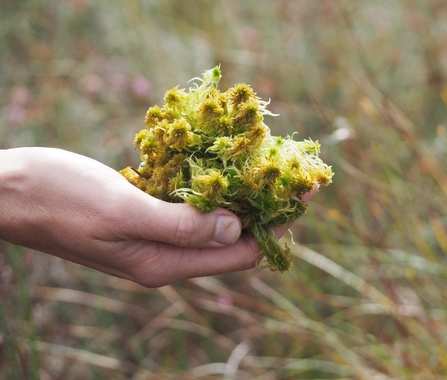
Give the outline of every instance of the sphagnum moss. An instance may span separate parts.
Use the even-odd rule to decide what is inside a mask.
[[[299,218],[306,212],[307,206],[301,197],[318,185],[328,185],[333,175],[332,170],[318,156],[320,149],[319,143],[310,140],[296,141],[289,137],[271,137],[270,130],[264,122],[264,115],[274,115],[266,109],[268,102],[262,101],[248,84],[240,83],[222,93],[216,88],[222,76],[220,68],[216,67],[205,72],[202,78],[194,78],[198,83],[186,91],[177,87],[166,92],[163,107],[156,106],[150,107],[145,117],[146,127],[135,135],[135,147],[141,151],[141,163],[138,169],[129,167],[121,171],[128,181],[147,193],[168,202],[187,202],[206,214],[221,206],[235,213],[241,220],[243,228],[253,233],[267,260],[265,267],[282,272],[291,268],[292,256],[287,247],[283,248],[270,231],[270,227],[287,224]]]

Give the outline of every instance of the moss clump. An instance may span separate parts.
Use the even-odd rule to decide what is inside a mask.
[[[177,87],[166,92],[164,107],[153,106],[146,112],[146,127],[135,135],[135,147],[141,151],[141,163],[138,169],[129,167],[120,171],[130,182],[150,195],[169,202],[188,202],[206,214],[221,206],[233,212],[241,219],[243,228],[253,233],[267,260],[266,267],[283,272],[289,269],[293,257],[288,248],[283,248],[269,231],[269,227],[287,224],[297,219],[306,212],[307,204],[301,200],[303,196],[317,185],[328,185],[333,175],[332,170],[318,156],[320,149],[319,143],[310,140],[296,141],[289,137],[271,137],[270,130],[264,122],[264,115],[272,115],[267,109],[268,102],[262,101],[248,84],[241,83],[221,93],[217,88],[221,75],[220,67],[205,71],[202,78],[194,78],[198,83],[186,91]]]

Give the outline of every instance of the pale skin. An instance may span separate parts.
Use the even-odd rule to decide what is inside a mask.
[[[209,214],[201,214],[193,207],[187,204],[174,204],[161,201],[146,194],[132,185],[116,171],[101,163],[87,157],[59,149],[30,147],[0,150],[0,239],[50,254],[109,274],[128,279],[147,287],[158,287],[189,278],[220,274],[253,268],[262,258],[255,240],[251,235],[242,233],[239,219],[228,210],[219,209]],[[274,228],[275,233],[279,238],[289,226]],[[307,202],[316,189],[302,199]]]

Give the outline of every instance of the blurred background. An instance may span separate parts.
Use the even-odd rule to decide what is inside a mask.
[[[271,99],[270,110],[281,116],[265,118],[275,136],[299,132],[298,138],[320,140],[323,158],[335,171],[334,183],[313,197],[307,214],[292,226],[293,235],[284,238],[295,256],[292,270],[283,274],[258,269],[240,273],[191,280],[152,290],[34,251],[0,242],[0,379],[134,379],[442,379],[447,377],[447,112],[447,3],[443,0],[399,0],[357,1],[308,0],[182,1],[0,0],[0,149],[33,145],[59,147],[90,156],[116,169],[139,164],[138,152],[133,150],[133,135],[143,127],[147,107],[163,103],[164,92],[177,85],[187,89],[187,81],[220,63],[222,70],[221,91],[239,82],[249,83],[263,100]]]

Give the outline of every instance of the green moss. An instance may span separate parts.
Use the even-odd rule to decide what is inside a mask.
[[[146,128],[136,134],[135,145],[142,153],[139,171],[126,169],[120,172],[133,184],[151,195],[170,202],[188,202],[206,214],[220,207],[229,209],[240,217],[244,228],[252,232],[258,242],[267,261],[265,266],[274,271],[287,271],[291,265],[292,256],[287,248],[283,248],[268,229],[273,226],[286,224],[299,218],[306,212],[307,204],[302,201],[302,196],[317,185],[326,185],[330,183],[333,175],[332,170],[318,156],[320,149],[319,143],[310,140],[296,141],[291,137],[279,137],[271,136],[269,127],[264,123],[264,115],[272,115],[267,109],[268,102],[262,101],[248,84],[238,84],[223,93],[216,89],[221,77],[220,67],[216,67],[205,72],[201,78],[194,78],[202,84],[196,84],[186,91],[176,87],[166,92],[164,105],[150,107],[145,118]]]

